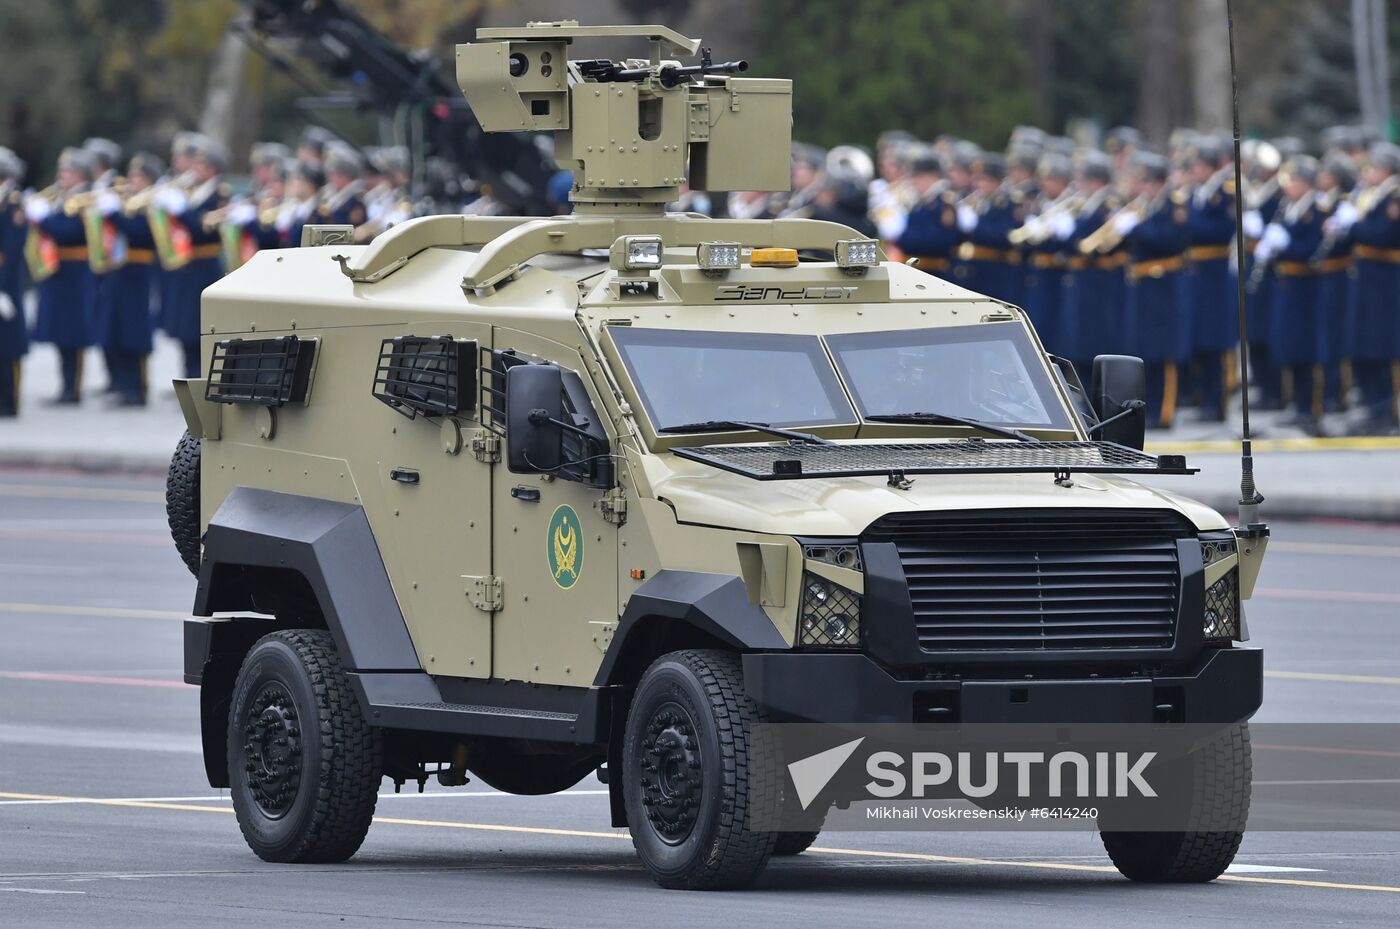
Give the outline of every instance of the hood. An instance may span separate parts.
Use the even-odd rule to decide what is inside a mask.
[[[884,476],[799,479],[760,481],[672,455],[646,456],[646,472],[654,495],[671,506],[680,522],[777,535],[810,536],[856,536],[877,519],[890,513],[992,509],[1103,508],[1128,509],[1168,509],[1181,513],[1200,530],[1226,529],[1230,524],[1214,510],[1188,498],[1150,488],[1114,474],[1072,474],[1070,487],[1056,485],[1052,473],[938,474],[911,475],[912,486],[903,490],[890,486]]]

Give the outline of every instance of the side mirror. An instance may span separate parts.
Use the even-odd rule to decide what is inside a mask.
[[[509,368],[506,373],[505,399],[506,415],[507,467],[512,473],[542,473],[557,470],[562,461],[562,431],[559,424],[563,414],[563,396],[562,373],[557,366],[550,364],[522,364]]]
[[[1086,429],[1091,428],[1099,418],[1091,405],[1087,393],[1075,369],[1069,360],[1052,354],[1049,358],[1069,397],[1072,406]]]
[[[1100,355],[1094,358],[1090,401],[1101,422],[1090,428],[1095,438],[1141,450],[1144,446],[1146,425],[1145,401],[1146,385],[1145,365],[1141,358],[1119,355]]]

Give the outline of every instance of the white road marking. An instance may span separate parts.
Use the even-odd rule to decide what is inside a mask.
[[[1326,873],[1324,869],[1290,866],[1276,866],[1241,863],[1233,863],[1226,869],[1226,873],[1234,874],[1299,872]]]
[[[55,798],[12,800],[0,800],[0,806],[22,805],[27,806],[56,805],[98,805],[116,803],[177,803],[208,802],[226,805],[232,801],[226,796],[212,795],[169,797],[81,798]],[[446,799],[518,797],[525,796],[499,791],[465,791],[453,793],[436,792],[430,793],[382,793],[378,795],[380,799],[396,800],[417,799]],[[605,789],[586,789],[582,790],[570,790],[552,794],[539,795],[530,799],[542,799],[583,796],[606,796],[609,792]]]
[[[41,889],[16,887],[0,886],[0,892],[4,892],[23,893],[41,895],[86,895],[87,891],[61,890]]]

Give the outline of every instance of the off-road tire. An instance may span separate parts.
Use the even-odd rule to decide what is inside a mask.
[[[261,859],[274,862],[341,862],[351,857],[362,844],[373,816],[381,777],[382,753],[380,734],[365,719],[329,633],[321,630],[285,630],[266,635],[253,646],[240,669],[231,701],[228,736],[229,781],[236,816],[246,842]],[[266,796],[261,801],[254,782],[267,783],[248,768],[263,769],[252,760],[266,757],[249,732],[250,717],[255,709],[259,720],[273,719],[275,729],[282,713],[280,735],[289,738],[290,751],[297,755],[299,772],[283,810],[268,812]],[[275,705],[257,709],[272,696]]]
[[[1234,859],[1242,840],[1250,802],[1252,765],[1248,724],[1233,726],[1191,756],[1191,795],[1183,804],[1187,824],[1194,822],[1205,824],[1238,823],[1242,828],[1228,831],[1153,831],[1131,832],[1101,830],[1101,839],[1118,872],[1133,881],[1153,883],[1187,883],[1208,882],[1220,876]]]
[[[201,555],[200,516],[200,468],[201,442],[185,430],[176,448],[169,467],[166,488],[166,506],[170,533],[182,560],[193,574],[199,574]]]
[[[761,873],[773,851],[776,832],[755,830],[753,824],[767,816],[776,818],[780,796],[777,750],[755,726],[761,721],[761,712],[745,692],[739,656],[716,650],[684,650],[663,655],[651,665],[640,680],[629,709],[624,738],[622,772],[626,810],[635,848],[654,880],[663,887],[677,889],[731,889],[748,885]],[[699,784],[689,787],[698,798],[691,821],[679,834],[666,837],[649,812],[648,791],[660,817],[662,804],[654,803],[661,788],[658,773],[645,771],[644,763],[666,767],[657,751],[665,739],[680,732],[698,751],[684,756],[699,765],[676,768],[699,772]],[[681,719],[655,729],[658,719],[669,713]]]
[[[779,832],[773,851],[773,856],[794,856],[803,853],[815,842],[820,835],[820,831],[809,831],[805,832]]]

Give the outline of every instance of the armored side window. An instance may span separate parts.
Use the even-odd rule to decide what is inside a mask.
[[[405,336],[387,339],[382,342],[372,390],[373,396],[409,418],[449,415],[471,410],[474,403],[476,342],[444,336]]]
[[[235,339],[216,342],[208,369],[206,399],[216,402],[246,404],[278,407],[288,402],[303,403],[307,401],[317,341],[290,336],[262,339]]]
[[[609,454],[609,441],[580,376],[572,370],[562,369],[563,408],[564,418],[574,428],[561,430],[561,466],[556,473],[557,477],[599,487],[613,487],[613,466]],[[551,363],[546,360],[510,349],[502,350],[483,349],[481,353],[481,422],[487,429],[506,437],[505,388],[507,370],[518,365]]]

